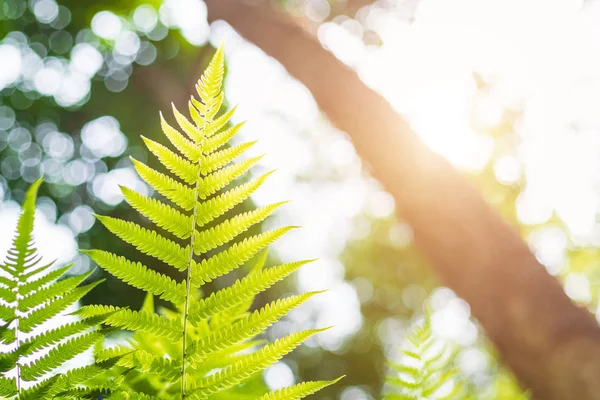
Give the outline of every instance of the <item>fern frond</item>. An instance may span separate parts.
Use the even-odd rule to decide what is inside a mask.
[[[406,338],[407,344],[401,350],[401,362],[390,362],[391,375],[386,379],[390,390],[385,399],[424,398],[435,400],[456,400],[464,398],[463,387],[456,370],[451,366],[454,356],[449,350],[449,343],[435,336],[431,326],[431,317],[432,311],[427,306],[423,320],[415,324]]]
[[[10,345],[13,349],[0,354],[0,368],[3,373],[15,372],[16,378],[12,379],[4,378],[0,381],[0,396],[8,396],[23,399],[44,399],[55,398],[50,392],[54,384],[59,381],[65,374],[53,374],[43,381],[38,380],[89,348],[104,337],[105,332],[95,329],[109,315],[100,315],[96,317],[59,325],[51,330],[33,330],[58,315],[81,298],[102,281],[80,286],[93,272],[58,280],[70,269],[71,265],[53,270],[54,262],[43,265],[34,243],[32,234],[35,214],[35,203],[41,180],[37,180],[27,191],[22,211],[17,224],[17,233],[6,258],[7,262],[1,265],[3,279],[0,280],[0,297],[7,303],[0,305],[0,318],[5,322],[0,327],[0,342],[5,345]],[[21,387],[25,381],[36,382],[26,391]],[[67,380],[64,387],[69,390],[73,389]],[[25,365],[25,357],[31,357],[30,362]],[[97,367],[106,373],[106,368]],[[45,355],[37,352],[48,351]],[[25,341],[22,334],[27,334]]]
[[[107,229],[142,253],[154,257],[163,264],[185,273],[187,277],[181,283],[138,262],[101,250],[85,251],[102,269],[130,285],[148,293],[141,312],[109,307],[85,307],[76,314],[83,318],[104,317],[104,323],[112,327],[133,331],[132,349],[122,347],[97,351],[96,358],[101,362],[107,358],[119,358],[118,365],[125,377],[122,387],[114,391],[115,398],[160,394],[166,398],[204,398],[248,380],[296,347],[303,341],[322,330],[305,331],[293,334],[257,349],[254,338],[293,309],[317,293],[308,293],[275,301],[250,314],[249,309],[256,295],[294,272],[309,261],[297,262],[264,269],[265,256],[244,278],[204,299],[199,298],[199,287],[239,268],[294,227],[282,227],[250,236],[243,235],[270,216],[283,202],[241,213],[232,210],[246,200],[264,183],[270,172],[243,183],[233,182],[246,174],[263,156],[237,161],[255,142],[225,147],[243,125],[228,126],[236,107],[220,112],[223,104],[224,52],[220,47],[196,86],[200,99],[192,97],[188,103],[189,117],[185,116],[173,105],[172,111],[179,130],[168,124],[161,113],[161,128],[175,149],[146,138],[142,139],[161,165],[156,169],[132,158],[133,164],[140,177],[168,201],[152,199],[127,188],[122,188],[123,195],[129,204],[153,223],[153,227],[143,227],[133,222],[107,217],[97,217]],[[328,384],[315,382],[293,388],[275,395],[303,397]],[[157,314],[154,309],[153,296],[172,302],[177,310],[162,310]],[[156,226],[173,235],[168,237],[156,231]],[[258,398],[264,394],[263,390],[250,398]],[[99,382],[98,388],[113,388]]]

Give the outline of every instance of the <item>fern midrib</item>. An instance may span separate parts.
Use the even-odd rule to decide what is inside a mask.
[[[20,318],[16,315],[19,311],[20,305],[20,301],[23,296],[19,293],[19,289],[24,283],[22,280],[23,273],[19,272],[17,277],[17,281],[15,287],[14,287],[16,303],[15,302],[15,337],[16,349],[20,349],[19,348],[21,344],[19,335],[20,329]],[[16,377],[17,395],[20,395],[21,391],[21,370],[19,360],[17,360],[16,365]]]
[[[195,184],[194,193],[194,204],[191,219],[191,227],[190,242],[188,264],[186,282],[186,292],[184,306],[182,337],[182,366],[181,389],[181,394],[182,400],[186,398],[186,368],[187,346],[187,329],[189,309],[191,294],[192,270],[194,262],[194,248],[196,229],[196,224],[200,186],[202,179],[201,165],[204,158],[202,149],[203,149],[205,142],[205,136],[203,135],[200,142],[198,145],[200,155],[198,159],[198,171]],[[211,121],[206,121],[205,127],[210,124]]]

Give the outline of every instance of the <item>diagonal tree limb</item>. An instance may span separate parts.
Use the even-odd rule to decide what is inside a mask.
[[[363,84],[355,73],[347,68],[292,20],[262,4],[249,5],[238,0],[207,0],[210,20],[224,19],[242,35],[278,61],[310,90],[322,110],[337,127],[349,134],[360,156],[372,169],[372,173],[395,198],[398,213],[413,226],[416,244],[433,263],[436,274],[471,306],[473,315],[478,319],[508,365],[525,387],[530,388],[538,399],[562,400],[569,399],[600,399],[600,329],[591,314],[571,302],[555,278],[549,275],[519,236],[489,207],[475,188],[443,159],[435,154],[420,141],[400,115],[380,96]]]

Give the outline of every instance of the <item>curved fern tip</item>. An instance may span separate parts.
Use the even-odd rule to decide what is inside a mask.
[[[325,331],[329,330],[335,327],[336,326],[332,325],[330,326],[329,326],[321,328],[315,328],[314,331],[316,333],[321,333]]]

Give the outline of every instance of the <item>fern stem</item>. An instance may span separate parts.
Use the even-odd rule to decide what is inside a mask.
[[[16,365],[16,378],[17,394],[20,395],[21,391],[21,370],[19,360],[17,360]],[[14,289],[16,293],[15,296],[16,301],[15,310],[19,310],[19,301],[21,300],[21,296],[19,293],[19,289],[23,282],[20,275]],[[20,345],[20,340],[19,335],[20,329],[19,324],[20,326],[20,318],[16,318],[15,325],[15,338],[16,348],[19,349]]]
[[[187,345],[187,339],[186,335],[188,318],[189,306],[191,294],[191,284],[195,237],[198,201],[201,177],[201,170],[200,165],[202,161],[202,157],[200,157],[198,161],[198,175],[196,178],[194,193],[194,204],[191,219],[191,223],[190,246],[188,264],[186,282],[186,293],[184,307],[182,337],[182,367],[181,390],[181,398],[185,400],[186,394],[186,367]],[[204,146],[204,139],[203,137],[199,145],[201,150]]]
[[[20,365],[18,361],[17,360],[16,367],[16,379],[17,393],[20,394],[21,392],[21,376]],[[19,319],[17,319],[15,329],[15,336],[16,346],[17,350],[20,346],[19,333]]]
[[[190,247],[188,264],[186,282],[186,293],[184,305],[182,340],[182,372],[181,395],[182,399],[184,399],[186,395],[186,358],[187,354],[186,341],[186,335],[188,316],[189,306],[191,294],[191,283],[193,259],[194,250],[193,248],[194,244],[197,207],[200,179],[196,180],[194,195],[194,205],[191,220],[191,224]]]

